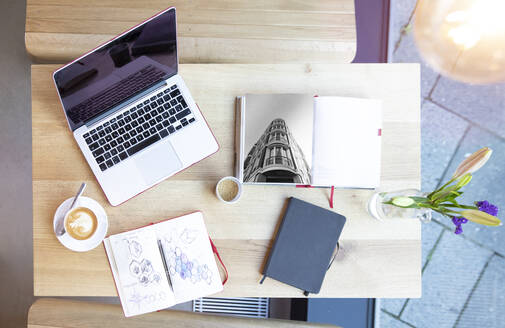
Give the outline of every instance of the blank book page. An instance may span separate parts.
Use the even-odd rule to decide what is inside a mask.
[[[340,97],[314,97],[313,155],[312,176],[312,184],[316,186],[329,186],[355,188],[375,188],[379,186],[380,180],[382,109],[382,102],[378,100]]]

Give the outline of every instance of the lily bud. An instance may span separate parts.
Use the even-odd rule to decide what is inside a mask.
[[[488,160],[492,153],[492,149],[485,147],[475,152],[463,161],[460,164],[452,177],[452,179],[456,180],[469,173],[472,174],[483,166]]]
[[[490,226],[498,226],[502,225],[500,220],[496,217],[479,210],[467,209],[469,210],[464,210],[459,214],[465,218],[466,218],[471,221],[480,224]]]
[[[396,197],[392,198],[392,201],[393,205],[400,207],[408,207],[414,204],[415,202],[412,198],[403,196],[398,196],[400,197]]]

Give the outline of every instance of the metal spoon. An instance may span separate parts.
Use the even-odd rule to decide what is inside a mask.
[[[56,235],[59,236],[63,235],[66,231],[65,230],[64,223],[64,219],[67,213],[71,211],[74,207],[78,198],[81,196],[86,186],[86,183],[82,183],[68,210],[65,213],[57,222],[56,224],[55,231]]]

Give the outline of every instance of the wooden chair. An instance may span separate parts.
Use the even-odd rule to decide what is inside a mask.
[[[251,328],[260,327],[274,327],[278,328],[289,327],[333,327],[335,326],[296,321],[272,319],[261,319],[211,315],[191,312],[166,310],[128,318],[124,316],[121,306],[117,305],[58,299],[43,298],[36,301],[29,310],[27,328],[96,328],[101,327],[114,328],[118,327],[125,328],[155,328],[165,327],[178,328],[207,327],[216,328],[247,327]]]

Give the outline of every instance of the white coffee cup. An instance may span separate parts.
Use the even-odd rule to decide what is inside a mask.
[[[88,251],[100,245],[107,233],[108,227],[108,220],[105,211],[101,205],[93,199],[83,196],[81,196],[77,201],[74,208],[79,208],[79,207],[88,209],[92,211],[96,217],[97,221],[97,225],[92,234],[88,238],[82,239],[77,239],[73,237],[67,232],[61,235],[55,235],[62,245],[73,251],[82,252]],[[73,197],[64,201],[57,209],[54,215],[53,222],[53,229],[56,229],[56,225],[60,220],[64,220],[65,223],[68,223],[68,210],[73,200]]]
[[[236,178],[232,176],[227,176],[220,179],[216,185],[215,192],[218,199],[225,203],[230,204],[237,202],[241,196],[242,192],[242,185],[240,181]]]

